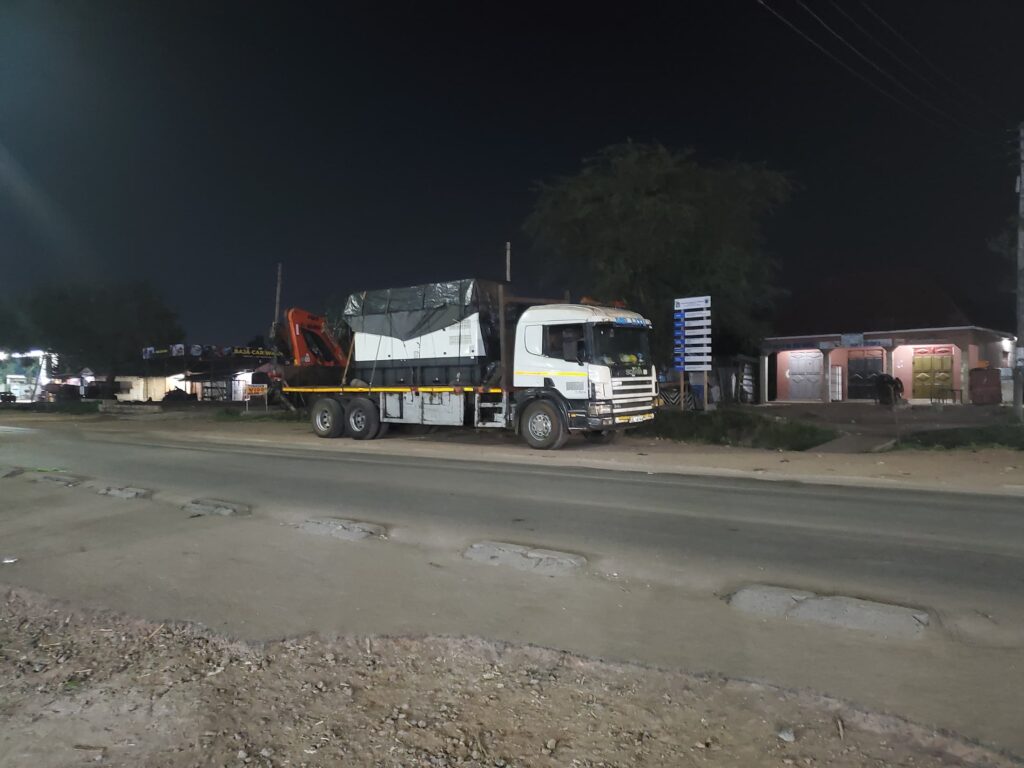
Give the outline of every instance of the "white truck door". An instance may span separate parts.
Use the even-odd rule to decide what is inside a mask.
[[[544,387],[546,380],[567,399],[588,399],[588,366],[577,361],[577,350],[581,348],[585,329],[584,323],[572,323],[533,324],[525,326],[521,345],[517,345],[513,375],[513,382],[515,387]]]

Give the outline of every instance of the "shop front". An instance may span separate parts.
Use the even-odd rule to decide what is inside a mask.
[[[1010,334],[975,326],[909,329],[880,332],[771,337],[764,339],[760,361],[762,402],[821,402],[872,401],[878,397],[880,378],[890,376],[902,385],[903,398],[913,403],[962,403],[983,401],[976,391],[972,398],[971,383],[981,379],[971,376],[970,371],[1007,369],[1015,338]]]

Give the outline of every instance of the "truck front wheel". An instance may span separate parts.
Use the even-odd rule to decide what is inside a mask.
[[[316,401],[311,410],[311,421],[315,435],[325,438],[337,438],[343,434],[345,427],[344,415],[340,403],[332,398],[321,398]]]
[[[356,440],[375,439],[380,429],[379,413],[376,404],[369,399],[359,398],[351,402],[346,412],[346,428],[349,435]]]
[[[561,448],[568,438],[568,432],[556,406],[544,400],[535,400],[526,407],[521,424],[521,432],[525,440],[530,447],[544,450]]]

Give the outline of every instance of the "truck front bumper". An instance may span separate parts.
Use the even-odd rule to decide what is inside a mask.
[[[652,411],[622,415],[587,416],[585,412],[569,412],[569,431],[585,431],[619,429],[634,427],[654,419],[653,409]]]

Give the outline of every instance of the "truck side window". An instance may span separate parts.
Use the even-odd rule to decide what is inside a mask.
[[[524,341],[527,353],[538,355],[542,355],[542,326],[538,325],[531,325],[525,327],[525,334]]]
[[[584,338],[584,328],[582,324],[569,324],[565,325],[557,325],[545,326],[543,354],[548,357],[556,358],[568,361],[576,362],[578,342]]]

